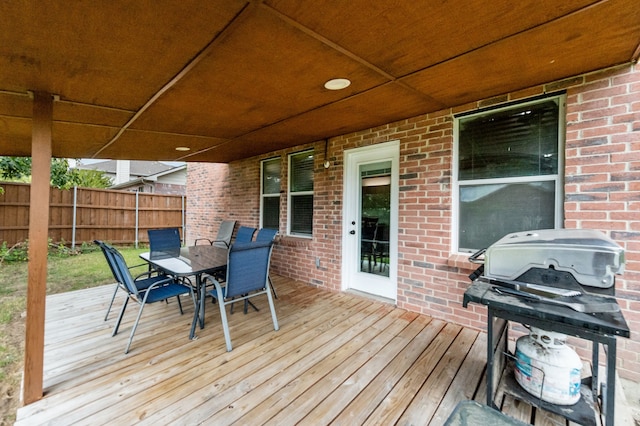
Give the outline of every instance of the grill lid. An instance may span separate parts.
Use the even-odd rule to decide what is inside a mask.
[[[555,229],[553,230],[535,230],[508,234],[489,247],[484,254],[484,275],[490,278],[514,280],[532,268],[549,268],[570,273],[580,284],[593,287],[606,288],[613,287],[615,280],[615,274],[622,274],[624,270],[624,250],[614,241],[599,231],[583,229]]]

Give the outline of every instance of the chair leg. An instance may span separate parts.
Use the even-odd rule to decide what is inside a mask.
[[[232,347],[229,330],[226,312],[226,307],[223,296],[222,289],[219,283],[215,282],[216,291],[218,300],[218,304],[220,308],[220,312],[223,329],[223,333],[225,338],[226,346],[228,352],[232,351]]]
[[[180,298],[180,296],[176,296],[176,297],[179,307],[181,315],[183,315],[183,310]]]
[[[129,297],[127,297],[124,302],[119,315],[113,331],[112,333],[112,337],[116,335],[118,331],[120,325],[125,311],[129,300]]]
[[[125,354],[128,354],[133,338],[142,314],[145,303],[144,302],[140,304],[140,308],[135,322],[133,326],[127,346],[125,350]]]
[[[274,326],[274,330],[279,330],[279,326],[275,310],[275,307],[272,295],[271,290],[270,288],[267,288],[267,292],[268,302],[270,307],[272,319]],[[270,287],[269,283],[266,284]]]
[[[109,314],[113,304],[120,285],[119,283],[116,283],[115,289],[113,295],[106,313],[105,318],[104,320],[107,321]]]
[[[268,277],[269,284],[271,288],[271,292],[272,291],[275,298],[276,299],[278,299],[278,296],[275,289],[269,276]]]

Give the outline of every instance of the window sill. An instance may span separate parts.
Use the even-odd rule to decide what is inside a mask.
[[[278,243],[283,246],[296,247],[306,247],[310,245],[312,241],[312,237],[294,236],[290,235],[281,236],[278,240]]]
[[[470,262],[468,259],[471,254],[453,253],[447,260],[447,265],[451,267],[455,267],[462,270],[467,270],[472,271],[478,268],[481,265],[474,263]]]

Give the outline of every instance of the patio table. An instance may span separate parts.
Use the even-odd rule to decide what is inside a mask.
[[[194,311],[194,315],[189,336],[190,339],[196,339],[195,333],[196,323],[200,323],[200,329],[204,328],[205,298],[206,293],[203,278],[203,274],[212,274],[225,268],[227,264],[228,249],[209,245],[200,245],[181,248],[179,257],[165,256],[151,258],[150,252],[141,253],[140,257],[156,269],[162,270],[167,274],[175,277],[182,278],[193,276],[195,277],[195,283],[197,299],[197,307]]]

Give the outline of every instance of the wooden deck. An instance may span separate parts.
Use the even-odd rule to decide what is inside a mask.
[[[180,316],[175,300],[146,307],[129,354],[125,356],[124,349],[138,308],[132,305],[128,310],[118,335],[111,338],[111,330],[123,299],[121,292],[107,322],[102,321],[114,287],[108,286],[49,296],[47,302],[44,387],[46,394],[43,399],[19,410],[17,425],[56,424],[175,424],[310,425],[335,424],[425,424],[441,425],[459,401],[472,398],[484,403],[485,334],[351,294],[328,292],[277,276],[273,278],[279,297],[276,301],[280,330],[274,332],[265,297],[255,303],[262,309],[243,315],[240,304],[229,318],[234,351],[226,353],[217,305],[208,304],[206,328],[197,330],[198,339],[192,341],[187,338],[194,307],[184,299],[185,315]],[[506,398],[502,409],[511,415],[538,425],[565,425],[563,420],[534,409],[528,405]]]

